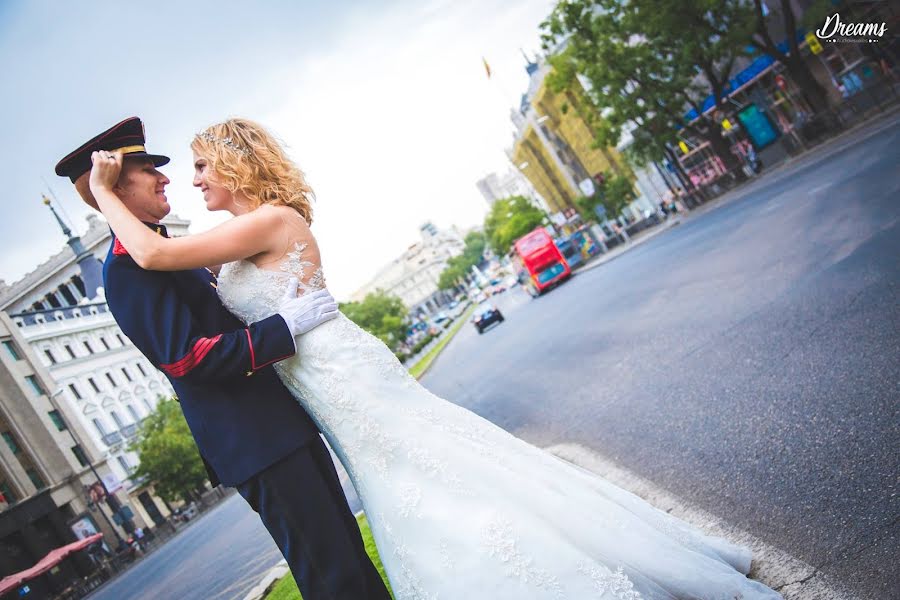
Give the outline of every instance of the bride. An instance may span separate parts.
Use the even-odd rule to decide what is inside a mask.
[[[384,344],[342,315],[297,338],[295,356],[276,364],[277,373],[314,420],[345,467],[361,499],[393,591],[397,600],[672,599],[774,599],[782,596],[745,576],[752,562],[749,550],[706,535],[596,476],[532,446],[457,405],[435,396],[413,379]],[[112,192],[121,166],[121,155],[109,161],[96,154],[90,178],[91,189],[119,241],[143,269],[181,270],[221,264],[217,290],[225,306],[248,324],[276,313],[287,280],[298,279],[300,294],[326,286],[319,251],[312,233],[311,189],[274,137],[254,122],[232,119],[208,128],[193,138],[194,185],[201,189],[208,211],[228,210],[235,217],[208,232],[181,238],[162,238],[140,223]]]

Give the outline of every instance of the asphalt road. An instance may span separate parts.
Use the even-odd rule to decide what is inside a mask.
[[[241,497],[236,494],[188,526],[176,537],[90,596],[91,600],[227,600],[243,598],[262,578],[267,571],[281,560],[281,554],[254,512],[248,506]]]
[[[534,302],[518,292],[499,296],[507,321],[481,335],[466,326],[422,381],[433,392],[469,408],[539,447],[568,442],[581,443],[675,494],[817,567],[866,598],[898,598],[900,429],[900,118],[874,135],[852,134],[835,154],[825,152],[754,183],[714,209],[690,218],[608,263],[582,273]]]
[[[815,565],[869,598],[896,597],[900,455],[900,224],[900,121],[870,138],[858,133],[842,143],[843,150],[829,157],[807,160],[745,188],[732,200],[659,235],[602,266],[579,273],[569,282],[534,302],[515,290],[498,297],[507,321],[480,335],[466,325],[422,380],[433,392],[467,407],[538,446],[579,442],[710,512]],[[166,545],[91,596],[91,600],[240,599],[281,556],[256,516],[237,495],[205,515]]]

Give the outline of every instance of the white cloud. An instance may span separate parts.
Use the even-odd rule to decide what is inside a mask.
[[[314,229],[321,245],[330,289],[342,299],[369,279],[377,269],[418,238],[418,225],[430,219],[439,226],[480,224],[487,208],[474,183],[486,173],[508,168],[503,149],[511,143],[509,112],[528,83],[519,47],[531,52],[539,47],[539,23],[551,10],[553,2],[434,1],[423,5],[415,3],[354,10],[329,25],[326,43],[261,54],[256,71],[230,74],[226,68],[208,74],[202,55],[176,79],[178,103],[169,97],[165,113],[146,117],[150,149],[169,152],[174,161],[167,169],[174,212],[193,221],[195,231],[206,229],[224,218],[205,212],[199,193],[190,187],[190,156],[187,144],[192,133],[213,121],[236,114],[259,120],[279,135],[308,176],[318,196]],[[0,274],[9,279],[27,271],[47,256],[43,246],[30,265],[0,263]],[[488,82],[481,61],[485,55],[495,75]],[[173,68],[192,57],[168,57],[166,62]],[[305,23],[297,35],[316,25]]]

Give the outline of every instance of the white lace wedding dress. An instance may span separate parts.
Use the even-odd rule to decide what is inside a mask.
[[[397,600],[680,599],[748,600],[782,598],[778,593],[743,576],[750,568],[750,551],[707,536],[629,493],[516,438],[473,413],[433,395],[413,379],[384,344],[342,315],[298,338],[296,356],[275,365],[280,376],[310,414],[349,473],[363,505]],[[302,291],[324,286],[321,269],[304,260],[305,245],[298,245],[278,272],[262,270],[245,260],[223,266],[217,288],[226,307],[248,324],[275,313],[289,275],[300,278]]]

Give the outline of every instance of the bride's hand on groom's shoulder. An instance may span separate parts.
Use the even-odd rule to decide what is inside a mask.
[[[337,303],[329,291],[324,288],[297,297],[298,280],[292,277],[279,306],[278,313],[285,321],[293,336],[301,335],[338,316],[338,307]]]

